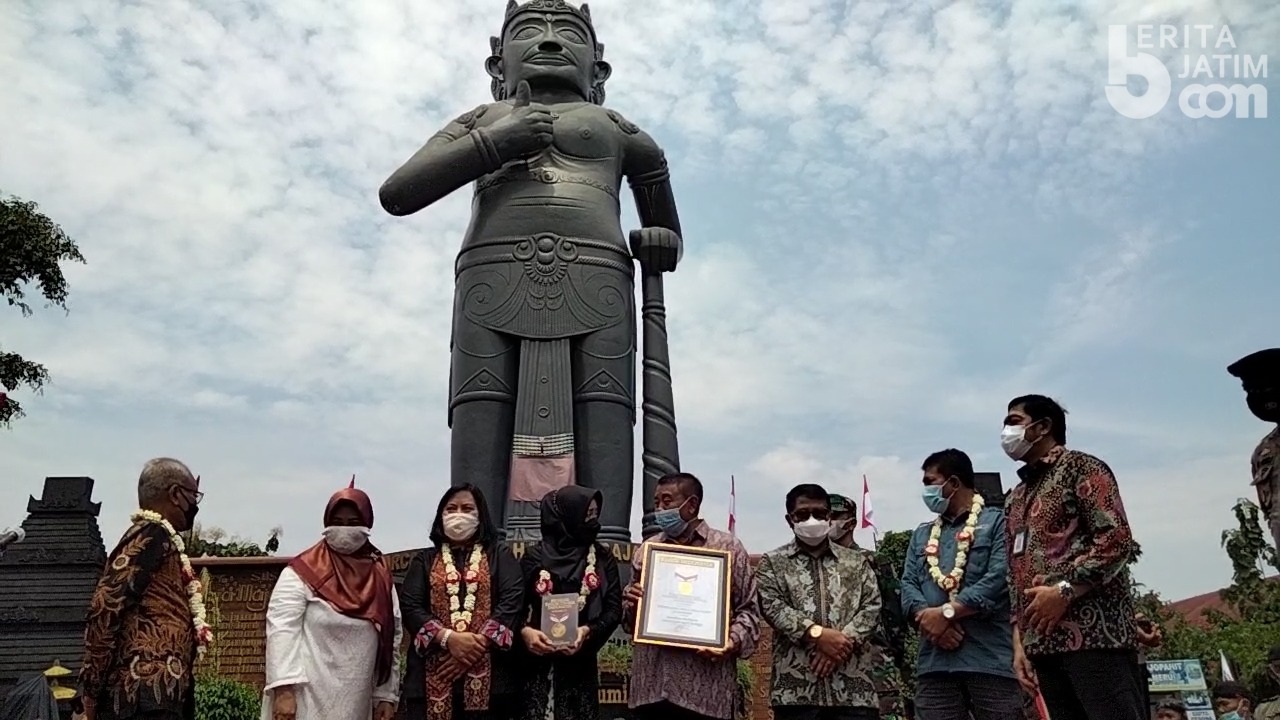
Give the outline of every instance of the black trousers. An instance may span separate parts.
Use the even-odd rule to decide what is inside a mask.
[[[878,708],[860,707],[829,707],[807,706],[773,706],[774,720],[878,720],[879,716]]]
[[[925,673],[917,678],[915,701],[917,716],[923,720],[1025,720],[1022,689],[1015,679],[988,674],[967,672]]]
[[[1149,711],[1145,704],[1146,693],[1139,680],[1137,656],[1134,651],[1114,650],[1084,650],[1076,652],[1030,658],[1038,677],[1041,694],[1052,720],[1148,720]]]

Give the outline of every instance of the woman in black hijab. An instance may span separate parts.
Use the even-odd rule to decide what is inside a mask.
[[[595,720],[599,717],[597,655],[622,619],[622,592],[617,563],[609,549],[595,542],[600,529],[599,514],[602,497],[598,491],[570,485],[549,493],[541,502],[541,542],[528,548],[521,562],[526,585],[526,624],[520,634],[527,661],[523,662],[526,710],[523,720]],[[542,597],[554,594],[578,595],[578,634],[575,645],[564,649],[553,646],[542,625]]]

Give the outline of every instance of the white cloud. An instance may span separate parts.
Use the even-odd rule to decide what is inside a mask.
[[[1173,322],[1165,298],[1208,304],[1214,289],[1188,290],[1161,274],[1170,256],[1208,238],[1209,228],[1182,228],[1178,197],[1144,197],[1143,176],[1171,158],[1207,158],[1226,135],[1168,114],[1140,124],[1118,117],[1102,98],[1107,22],[1232,20],[1241,46],[1266,48],[1280,38],[1280,17],[1264,2],[1088,3],[1068,7],[1027,0],[900,6],[886,2],[657,0],[592,4],[614,73],[609,103],[665,143],[671,159],[689,249],[683,266],[666,284],[684,461],[723,496],[720,480],[737,471],[743,526],[753,547],[781,539],[779,486],[803,476],[845,486],[868,473],[884,527],[910,527],[917,515],[915,456],[946,444],[986,448],[1007,398],[1042,387],[1067,399],[1074,427],[1092,442],[1112,443],[1144,489],[1168,477],[1190,483],[1191,456],[1235,458],[1244,418],[1236,394],[1172,417],[1157,388],[1137,400],[1090,387],[1127,376],[1126,362],[1174,362],[1220,376],[1223,362],[1204,349],[1166,356],[1143,326]],[[148,456],[173,453],[190,461],[211,485],[204,520],[246,534],[285,524],[291,551],[313,538],[324,497],[355,471],[376,494],[381,542],[391,548],[417,544],[449,470],[445,408],[453,258],[470,210],[464,191],[411,219],[389,218],[377,207],[376,190],[386,176],[449,119],[489,99],[482,64],[502,3],[171,3],[155,6],[27,1],[0,9],[0,64],[9,69],[0,102],[0,188],[37,201],[81,243],[89,263],[69,270],[72,312],[5,322],[4,345],[47,363],[56,380],[43,398],[22,398],[31,415],[1,439],[0,474],[32,493],[43,475],[88,473],[99,479],[107,535],[120,529],[137,469]],[[1179,565],[1149,546],[1144,568],[1158,587],[1184,587]],[[1201,327],[1218,327],[1241,313],[1206,314]],[[1240,345],[1261,326],[1241,320]],[[1215,530],[1187,534],[1188,542],[1207,543]]]

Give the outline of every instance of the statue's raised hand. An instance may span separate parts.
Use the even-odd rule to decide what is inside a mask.
[[[484,129],[504,163],[536,154],[550,146],[553,138],[553,115],[545,105],[530,103],[531,94],[529,84],[522,80],[517,88],[511,113]]]
[[[679,234],[667,228],[659,227],[646,227],[630,232],[630,246],[633,256],[639,261],[644,274],[673,272],[682,256],[682,240]]]

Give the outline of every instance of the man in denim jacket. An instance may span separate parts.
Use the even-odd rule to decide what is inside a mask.
[[[918,720],[1000,720],[1024,720],[1021,689],[1014,675],[1004,518],[1001,509],[985,507],[976,489],[972,460],[963,451],[948,449],[930,455],[923,464],[923,500],[929,511],[938,517],[917,527],[908,546],[901,586],[903,610],[920,631],[915,702]]]

